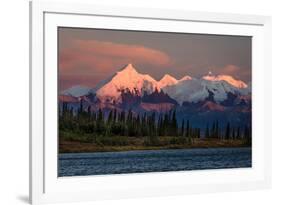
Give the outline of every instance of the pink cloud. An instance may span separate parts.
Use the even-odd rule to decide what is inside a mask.
[[[223,68],[223,72],[226,74],[230,74],[228,75],[234,74],[240,71],[242,69],[240,67],[233,65],[228,65]]]
[[[80,85],[89,87],[93,87],[100,81],[101,77],[102,79],[107,77],[109,76],[102,75],[104,76],[96,75],[62,75],[64,76],[60,76],[59,81],[59,87],[60,91],[61,91],[73,86],[74,85],[73,83],[74,81],[76,85]]]
[[[165,66],[171,64],[171,60],[169,56],[165,53],[159,50],[154,49],[146,47],[139,45],[131,45],[114,43],[110,42],[91,40],[74,40],[67,48],[60,50],[59,57],[59,62],[60,70],[62,71],[67,69],[69,73],[70,72],[85,72],[93,70],[96,72],[105,71],[111,71],[117,67],[115,66],[122,66],[127,63],[139,63],[157,66]]]

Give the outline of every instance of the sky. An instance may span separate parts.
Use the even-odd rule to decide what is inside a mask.
[[[193,77],[199,78],[211,71],[215,75],[224,74],[230,75],[247,83],[251,81],[251,37],[243,36],[233,36],[183,33],[174,33],[114,30],[75,28],[70,28],[60,27],[58,30],[58,57],[59,89],[61,91],[76,85],[81,85],[89,87],[94,87],[98,82],[111,76],[122,68],[127,64],[132,63],[138,72],[148,74],[159,81],[165,74],[169,74],[178,79],[186,75]]]

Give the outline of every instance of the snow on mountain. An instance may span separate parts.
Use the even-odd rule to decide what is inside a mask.
[[[86,95],[90,92],[91,89],[87,87],[78,85],[65,90],[60,93],[61,95],[65,95],[69,96],[78,97]]]
[[[197,79],[193,78],[195,79],[187,80],[183,81],[176,84],[175,85],[163,88],[163,91],[169,95],[171,97],[181,104],[184,102],[196,102],[204,100],[212,93],[215,101],[217,102],[221,102],[227,99],[227,93],[239,94],[244,95],[248,94],[248,90],[246,89],[240,89],[234,86],[223,80],[221,81],[215,81],[203,79]]]
[[[106,83],[103,85],[99,87],[101,88],[96,89],[96,95],[101,101],[106,102],[121,102],[122,100],[121,96],[122,92],[127,91],[129,91],[137,95],[143,95],[146,91],[147,93],[151,93],[156,89],[158,89],[158,82],[150,76],[146,74],[141,74],[136,71],[132,64],[128,64],[128,65],[124,67],[121,71],[119,71],[113,75],[113,76],[108,79],[104,81]]]
[[[170,86],[163,88],[163,91],[169,95],[171,97],[176,100],[177,100],[177,102],[181,104],[186,101],[187,102],[196,102],[207,97],[208,97],[208,92],[205,92],[203,85],[201,84],[199,80],[195,79],[191,80],[190,80],[179,82],[178,84],[171,86]]]
[[[202,77],[202,79],[204,79],[210,81],[225,81],[232,85],[233,86],[239,88],[247,88],[247,84],[240,80],[237,80],[232,77],[233,76],[227,75],[219,75],[215,76],[210,73],[207,75]]]
[[[179,82],[187,80],[191,80],[193,78],[187,75],[183,77],[179,80],[177,81]]]
[[[178,80],[170,75],[169,74],[165,74],[161,80],[159,81],[158,82],[158,87],[161,89],[164,87],[173,85],[178,83]]]
[[[113,75],[97,84],[97,87],[91,89],[83,86],[75,86],[62,92],[61,94],[76,97],[92,94],[95,100],[97,100],[102,103],[120,104],[122,101],[131,102],[132,99],[127,99],[136,96],[144,98],[146,96],[154,93],[167,94],[172,100],[176,100],[180,105],[184,102],[199,102],[210,98],[211,96],[213,102],[222,103],[227,99],[230,93],[236,96],[248,96],[251,92],[251,86],[244,83],[243,81],[235,79],[231,76],[227,75],[221,75],[215,76],[210,73],[207,75],[199,79],[193,78],[189,76],[185,76],[179,80],[166,73],[161,80],[157,81],[149,75],[138,73],[132,64],[128,64],[122,69]],[[127,94],[133,95],[131,97]],[[249,101],[243,100],[247,102]]]
[[[183,77],[179,80],[178,80],[172,76],[168,74],[165,74],[161,80],[159,81],[158,82],[158,88],[161,89],[165,88],[165,87],[174,85],[180,82],[187,80],[191,80],[193,78],[187,75]]]

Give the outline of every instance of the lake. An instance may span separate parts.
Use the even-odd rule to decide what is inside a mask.
[[[103,175],[108,174],[134,173],[155,172],[173,171],[192,170],[214,169],[231,168],[237,168],[252,167],[252,153],[251,148],[210,148],[206,149],[196,148],[194,149],[160,150],[129,151],[117,152],[107,152],[85,153],[75,153],[59,154],[59,162],[58,177],[67,176]]]

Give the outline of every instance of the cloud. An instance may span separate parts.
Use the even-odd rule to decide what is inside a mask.
[[[94,75],[64,75],[59,77],[59,90],[61,91],[71,87],[75,85],[87,86],[88,87],[93,87],[99,82],[101,78],[106,78],[106,76]]]
[[[115,43],[103,41],[89,40],[73,40],[66,48],[62,48],[59,52],[59,67],[62,72],[66,71],[72,73],[85,73],[93,71],[97,72],[110,71],[116,70],[116,66],[124,66],[124,64],[131,63],[135,64],[137,63],[150,65],[155,66],[166,66],[171,64],[171,60],[169,56],[165,53],[159,50],[154,49],[142,46],[143,45],[132,45]]]
[[[241,68],[237,66],[233,65],[227,65],[221,70],[226,74],[231,75],[235,74],[240,71],[241,71]]]

